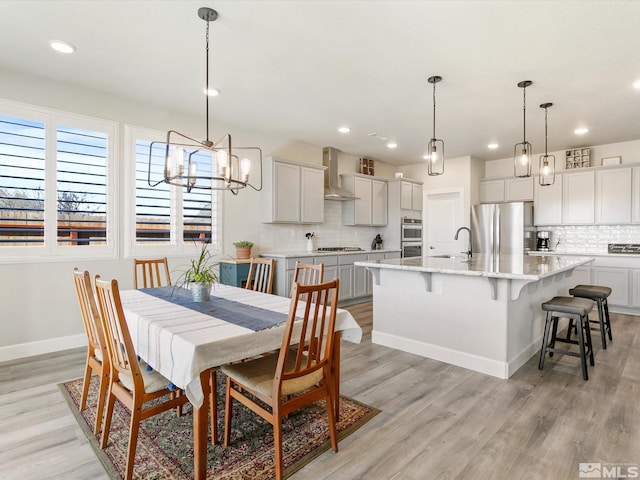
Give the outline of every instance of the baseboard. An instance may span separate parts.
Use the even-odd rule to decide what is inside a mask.
[[[517,355],[509,361],[508,368],[509,366],[509,378],[520,368],[531,359],[534,355],[539,354],[541,348],[542,342],[542,334],[537,339],[530,343],[530,345]]]
[[[388,333],[379,332],[374,330],[372,333],[372,343],[374,343],[450,364],[503,379],[507,379],[509,375],[509,363],[495,360],[468,353],[462,352],[431,344],[393,335]]]
[[[38,355],[60,351],[85,346],[87,345],[86,335],[81,334],[62,337],[32,342],[0,347],[0,362],[8,361]]]

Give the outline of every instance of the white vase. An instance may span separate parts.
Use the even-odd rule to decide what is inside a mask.
[[[306,248],[307,252],[313,252],[314,250],[314,244],[313,239],[307,239]]]

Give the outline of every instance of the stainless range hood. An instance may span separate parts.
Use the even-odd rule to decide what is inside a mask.
[[[339,181],[338,174],[338,149],[331,147],[323,147],[323,166],[327,167],[325,171],[325,192],[324,199],[329,200],[344,201],[358,199],[354,195],[338,186]]]

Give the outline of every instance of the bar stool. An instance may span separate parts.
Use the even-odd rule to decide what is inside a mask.
[[[549,357],[556,353],[580,357],[582,369],[583,379],[588,380],[586,359],[588,353],[590,365],[594,367],[594,361],[588,315],[594,306],[594,301],[583,298],[558,296],[542,304],[542,309],[547,312],[542,346],[539,363],[539,369],[543,370],[545,354],[549,351]],[[560,317],[566,317],[576,322],[578,341],[557,337],[558,321]],[[555,348],[555,342],[578,344],[580,349],[580,353]],[[551,338],[549,338],[550,329],[553,324]]]
[[[599,319],[599,328],[591,328],[595,331],[600,331],[601,335],[602,348],[607,349],[606,335],[612,342],[612,335],[607,298],[611,293],[611,288],[603,286],[591,285],[578,285],[569,290],[569,294],[575,297],[586,298],[597,302]],[[569,339],[572,332],[573,323],[571,320],[567,332],[567,339]]]

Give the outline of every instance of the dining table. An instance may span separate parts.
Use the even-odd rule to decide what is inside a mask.
[[[177,387],[183,390],[193,407],[194,451],[194,478],[200,480],[206,479],[206,453],[207,449],[209,377],[211,369],[257,356],[280,348],[291,303],[289,298],[216,283],[212,290],[210,300],[203,302],[194,302],[189,291],[181,287],[164,287],[120,291],[121,301],[133,344],[138,356]],[[360,343],[363,331],[348,310],[337,308],[336,318],[333,378],[339,399],[340,339],[354,343]]]

